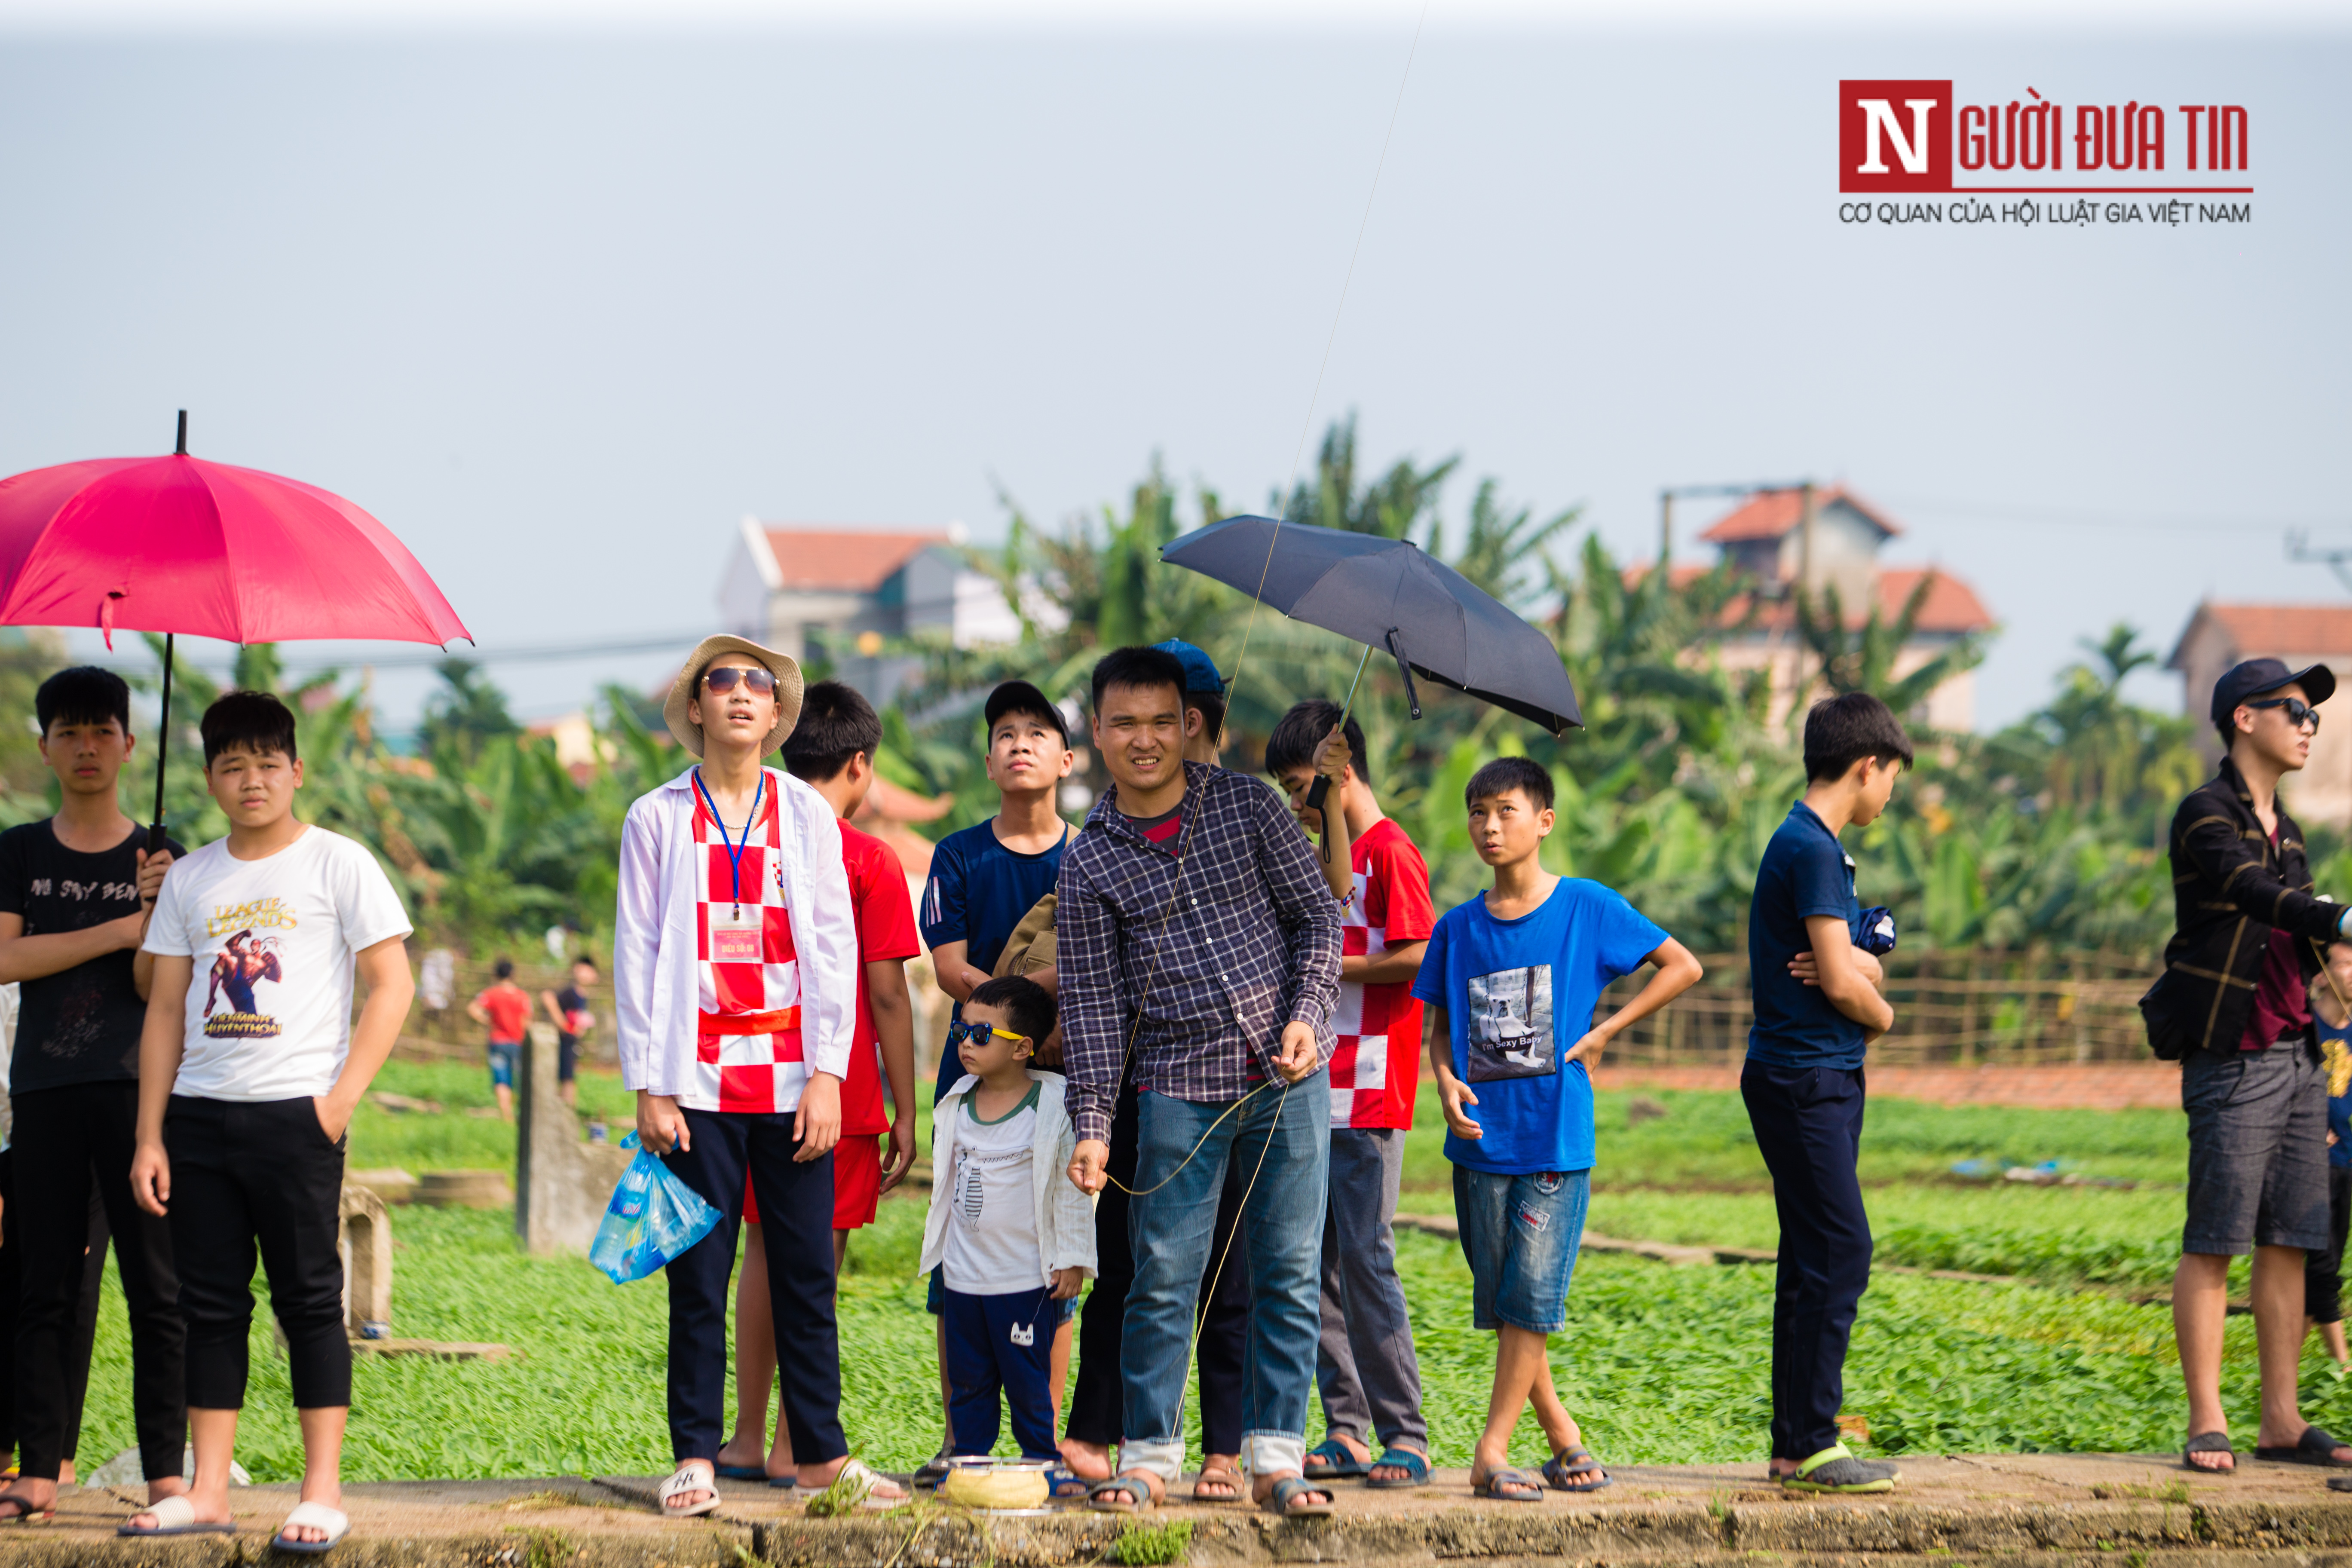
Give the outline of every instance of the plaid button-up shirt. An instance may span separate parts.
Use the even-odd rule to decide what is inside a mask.
[[[1272,1078],[1283,1026],[1297,1020],[1315,1028],[1320,1061],[1329,1060],[1341,954],[1341,911],[1324,880],[1308,841],[1273,790],[1249,775],[1187,762],[1181,832],[1165,847],[1152,844],[1118,807],[1115,786],[1094,806],[1062,862],[1058,879],[1056,966],[1070,1109],[1078,1138],[1106,1141],[1131,1035],[1136,1084],[1191,1102],[1217,1102],[1239,1099],[1256,1079]]]

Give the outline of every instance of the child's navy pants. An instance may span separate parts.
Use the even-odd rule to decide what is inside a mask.
[[[1042,1286],[1038,1289],[995,1295],[971,1295],[947,1289],[942,1320],[950,1394],[950,1423],[958,1456],[987,1456],[992,1451],[1000,1427],[999,1393],[1010,1413],[1012,1431],[1024,1458],[1049,1459],[1056,1457],[1055,1415],[1050,1394],[1050,1354],[1061,1307]]]
[[[1762,1156],[1773,1181],[1780,1233],[1773,1321],[1771,1455],[1801,1462],[1840,1442],[1837,1421],[1843,1400],[1843,1366],[1858,1302],[1867,1287],[1873,1245],[1858,1181],[1857,1160],[1864,1110],[1864,1073],[1827,1068],[1782,1068],[1751,1060],[1744,1068],[1740,1086]]]

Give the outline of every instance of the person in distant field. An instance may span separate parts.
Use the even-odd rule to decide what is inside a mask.
[[[993,689],[983,706],[987,749],[986,775],[1000,795],[1000,808],[992,819],[947,836],[936,846],[919,911],[921,936],[933,960],[938,984],[951,1001],[949,1028],[961,1023],[961,1005],[975,986],[990,979],[1007,942],[1034,906],[1055,889],[1066,846],[1076,834],[1055,807],[1058,794],[1074,763],[1066,721],[1056,706],[1028,681],[1010,680]],[[927,1480],[944,1475],[954,1444],[949,1423],[944,1323],[936,1333],[940,1369],[943,1435],[940,1450],[918,1476]],[[1066,1309],[1055,1333],[1055,1393],[1057,1405],[1069,1359],[1070,1333]],[[953,1049],[942,1049],[932,1092],[935,1105],[963,1073]],[[1059,1041],[1040,1041],[1040,1058],[1032,1065],[1059,1070]],[[936,1319],[944,1311],[943,1287],[936,1274],[928,1289],[928,1308]],[[1026,975],[1051,994],[1057,992],[1056,972],[1048,965]]]
[[[272,1543],[295,1553],[322,1552],[349,1532],[341,1505],[340,1458],[352,1398],[352,1353],[345,1326],[339,1215],[349,1122],[394,1044],[415,994],[404,946],[411,924],[383,868],[361,843],[294,818],[291,805],[303,780],[293,713],[272,694],[232,690],[207,708],[201,723],[208,792],[229,820],[229,834],[177,862],[164,879],[143,944],[154,968],[142,1043],[139,1113],[130,1185],[143,1209],[169,1218],[187,1335],[185,1386],[196,1468],[188,1491],[163,1499],[121,1528],[129,1536],[232,1531],[226,1489],[247,1380],[257,1251],[267,1273],[272,1310],[283,1333],[305,1459],[299,1498]],[[196,968],[223,959],[233,934],[266,930],[275,945],[277,981],[256,1010],[207,1011],[193,984]],[[353,1021],[353,975],[366,981],[367,999]]]
[[[908,1492],[851,1455],[840,1424],[840,1365],[832,1224],[837,1196],[833,1159],[856,1028],[859,961],[856,916],[835,809],[814,787],[761,760],[787,741],[803,705],[802,672],[793,658],[735,636],[706,637],[681,668],[663,708],[668,729],[698,763],[635,802],[622,829],[614,948],[616,1041],[625,1085],[636,1092],[641,1142],[720,1215],[709,1232],[665,1267],[669,1296],[667,1410],[675,1470],[656,1489],[657,1510],[667,1518],[704,1517],[719,1507],[715,1469],[725,1430],[728,1298],[747,1184],[759,1202],[773,1339],[782,1348],[781,1398],[799,1487],[816,1491],[841,1479],[858,1501],[904,1501]]]
[[[467,1005],[469,1017],[488,1029],[488,1060],[500,1119],[512,1121],[514,1087],[533,1004],[528,993],[512,980],[515,966],[511,960],[501,955],[494,965],[495,983]]]
[[[9,1405],[18,1475],[0,1496],[0,1522],[48,1518],[79,1436],[96,1310],[94,1287],[112,1236],[132,1335],[132,1411],[150,1502],[184,1491],[185,1339],[169,1225],[138,1207],[129,1181],[139,1101],[139,1043],[153,960],[138,948],[166,870],[184,849],[173,840],[151,856],[145,832],[119,808],[118,780],[133,750],[127,683],[112,671],[81,666],[49,676],[34,698],[41,755],[58,780],[60,808],[54,816],[0,832],[0,980],[22,988],[8,1080],[12,1117],[0,1264],[17,1282],[6,1306],[16,1329],[0,1347],[14,1391]]]
[[[874,1223],[879,1198],[904,1181],[914,1161],[916,1129],[912,1005],[903,965],[920,952],[904,868],[889,846],[850,824],[871,789],[882,732],[880,720],[864,696],[844,683],[826,679],[806,687],[798,720],[782,749],[785,770],[821,795],[836,815],[856,930],[859,965],[856,1026],[842,1095],[843,1133],[834,1151],[833,1242],[836,1275],[845,1264],[850,1233]],[[745,1244],[736,1296],[737,1414],[734,1434],[718,1456],[718,1474],[728,1479],[781,1480],[793,1473],[786,1432],[780,1426],[771,1446],[765,1419],[779,1363],[768,1293],[765,1250],[756,1196],[747,1185],[744,1212]],[[887,1079],[890,1100],[886,1111],[882,1088]]]
[[[583,1044],[597,1024],[588,1001],[598,980],[598,968],[591,956],[582,952],[572,963],[569,984],[561,990],[543,991],[539,1002],[558,1031],[560,1091],[566,1106],[577,1109],[577,1066]]]
[[[2176,932],[2166,948],[2166,970],[2140,1003],[2154,1049],[2181,1062],[2181,1097],[2189,1121],[2187,1214],[2171,1300],[2189,1414],[2185,1467],[2226,1474],[2237,1468],[2220,1390],[2231,1258],[2252,1253],[2251,1286],[2262,1394],[2255,1458],[2352,1468],[2352,1448],[2301,1417],[2296,1378],[2305,1328],[2306,1256],[2329,1248],[2328,1090],[2308,1000],[2326,946],[2346,934],[2352,910],[2315,896],[2302,832],[2277,795],[2281,779],[2305,766],[2336,677],[2323,665],[2294,671],[2270,658],[2242,661],[2217,681],[2209,712],[2227,750],[2215,777],[2189,795],[2175,814],[2168,843],[2176,902]]]
[[[1618,1033],[1664,1006],[1702,976],[1697,960],[1617,892],[1595,881],[1553,876],[1540,867],[1541,844],[1555,826],[1553,783],[1544,768],[1522,756],[1486,763],[1465,788],[1472,847],[1495,873],[1492,887],[1437,921],[1412,989],[1432,1009],[1429,1058],[1444,1110],[1461,1242],[1473,1276],[1473,1325],[1498,1335],[1487,1422],[1475,1448],[1470,1479],[1476,1494],[1500,1501],[1541,1502],[1547,1487],[1583,1494],[1612,1484],[1557,1394],[1548,1359],[1547,1336],[1566,1331],[1565,1304],[1583,1228],[1596,1147],[1590,1068]],[[1530,1404],[1553,1452],[1538,1477],[1509,1465],[1509,1440]],[[1591,1023],[1606,985],[1646,963],[1656,970],[1641,991],[1606,1020]],[[1529,1032],[1506,1039],[1490,1026],[1497,996]]]
[[[1866,1047],[1894,1024],[1877,957],[1864,948],[1853,868],[1838,835],[1878,819],[1914,752],[1899,721],[1878,698],[1855,691],[1822,700],[1810,709],[1802,735],[1808,787],[1766,847],[1752,893],[1748,946],[1755,1014],[1740,1087],[1762,1157],[1772,1177],[1780,1236],[1773,1323],[1769,1477],[1789,1489],[1810,1492],[1889,1491],[1900,1475],[1895,1465],[1854,1457],[1839,1436],[1843,1363],[1860,1298],[1868,1287],[1873,1247],[1856,1166],[1865,1104]]]
[[[1396,1270],[1392,1226],[1423,1052],[1423,1007],[1411,991],[1436,921],[1426,863],[1403,828],[1383,814],[1370,784],[1361,728],[1328,700],[1311,699],[1289,709],[1268,739],[1264,763],[1309,837],[1325,836],[1318,852],[1328,886],[1340,901],[1343,942],[1333,1058],[1329,1196],[1322,1244],[1321,1323],[1317,1368],[1328,1437],[1306,1458],[1309,1478],[1364,1475],[1374,1488],[1415,1487],[1428,1480],[1428,1435],[1407,1303]],[[1327,780],[1328,794],[1320,809],[1307,804],[1317,777]],[[1385,1450],[1376,1463],[1365,1439],[1376,1436]]]
[[[2352,1361],[2347,1350],[2342,1300],[2342,1266],[2348,1227],[2352,1227],[2352,1047],[2347,1045],[2352,1033],[2352,941],[2338,940],[2328,945],[2325,971],[2311,985],[2310,997],[2327,1092],[2329,1226],[2328,1247],[2307,1253],[2305,1291],[2305,1321],[2319,1333],[2328,1353],[2341,1369]]]

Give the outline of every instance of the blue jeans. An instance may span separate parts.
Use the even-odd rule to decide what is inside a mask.
[[[1234,1110],[1234,1102],[1192,1103],[1147,1090],[1139,1095],[1137,1179],[1128,1223],[1136,1267],[1123,1328],[1120,1363],[1123,1385],[1122,1468],[1150,1470],[1172,1483],[1184,1458],[1182,1411],[1196,1301],[1209,1257],[1226,1164],[1236,1164],[1246,1190],[1241,1227],[1254,1297],[1244,1389],[1244,1467],[1254,1474],[1302,1469],[1307,1400],[1314,1385],[1320,1321],[1319,1265],[1328,1184],[1330,1089],[1327,1071],[1287,1088],[1273,1082]]]
[[[1454,1185],[1461,1244],[1474,1279],[1474,1328],[1490,1331],[1506,1325],[1544,1334],[1559,1333],[1566,1328],[1565,1303],[1580,1245],[1589,1195],[1590,1171],[1516,1174],[1495,1173],[1455,1165]]]

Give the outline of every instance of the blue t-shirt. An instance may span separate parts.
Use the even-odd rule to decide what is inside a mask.
[[[1483,894],[1452,909],[1437,921],[1412,988],[1414,996],[1446,1009],[1455,1074],[1477,1095],[1478,1104],[1464,1108],[1485,1134],[1474,1142],[1448,1133],[1444,1149],[1449,1161],[1470,1169],[1511,1175],[1588,1170],[1595,1163],[1594,1115],[1590,1075],[1580,1059],[1563,1073],[1560,1059],[1591,1027],[1601,993],[1611,981],[1635,969],[1669,937],[1612,889],[1591,880],[1562,878],[1541,906],[1516,920],[1499,920],[1487,910]]]
[[[2332,1026],[2315,1013],[2314,1022],[2321,1047],[2329,1091],[2327,1117],[2334,1142],[2328,1145],[2329,1163],[2336,1168],[2352,1168],[2352,1042],[2347,1039],[2352,1026]]]
[[[1824,822],[1800,800],[1769,841],[1757,875],[1750,911],[1748,950],[1754,1016],[1748,1058],[1779,1067],[1857,1069],[1864,1065],[1865,1040],[1863,1026],[1842,1014],[1820,987],[1806,985],[1788,972],[1789,962],[1812,946],[1805,922],[1810,916],[1834,916],[1846,921],[1851,934],[1859,935],[1860,907],[1854,891],[1854,864]]]
[[[1021,854],[1007,847],[996,837],[992,820],[951,834],[936,845],[919,914],[922,938],[928,949],[961,940],[966,943],[966,963],[984,973],[992,971],[1016,926],[1040,899],[1055,890],[1067,832],[1043,854]],[[964,1071],[957,1053],[943,1050],[934,1090],[935,1105]],[[956,1005],[950,1016],[961,1022],[961,1004]]]

